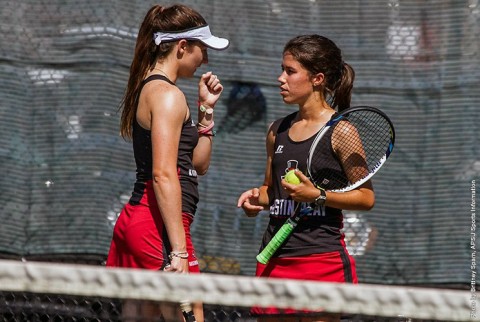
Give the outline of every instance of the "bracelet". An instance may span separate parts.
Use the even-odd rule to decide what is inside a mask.
[[[198,126],[202,127],[203,128],[207,128],[208,126],[209,125],[205,125],[199,122],[200,123],[195,124]]]
[[[188,259],[188,255],[189,255],[187,251],[183,252],[171,252],[168,256],[170,260],[173,260],[174,257],[177,257],[183,259]]]
[[[209,125],[201,129],[198,129],[198,133],[200,134],[204,134],[208,132],[213,129],[215,123],[214,122],[213,120]],[[201,125],[202,127],[205,125]],[[200,124],[202,123],[197,123]]]
[[[200,133],[199,131],[199,135],[207,136],[211,137],[216,136],[216,132],[215,130],[211,130],[211,131],[206,132],[202,132]]]

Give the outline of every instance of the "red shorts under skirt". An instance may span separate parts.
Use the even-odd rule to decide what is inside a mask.
[[[170,249],[169,243],[164,224],[158,208],[152,186],[148,184],[139,205],[126,204],[121,213],[115,225],[111,244],[106,264],[106,266],[113,267],[124,267],[157,270],[162,270],[168,260],[168,253]],[[196,274],[200,271],[191,238],[190,230],[190,226],[193,220],[193,216],[183,212],[183,223],[186,235],[187,249],[189,256],[189,271]]]
[[[340,251],[296,257],[272,258],[266,266],[257,262],[256,276],[261,277],[286,278],[292,279],[346,283],[358,283],[354,260],[345,249],[344,251]],[[316,312],[306,311],[299,311],[291,309],[281,309],[274,307],[263,308],[255,307],[251,310],[252,315],[258,316],[261,315],[308,315]]]

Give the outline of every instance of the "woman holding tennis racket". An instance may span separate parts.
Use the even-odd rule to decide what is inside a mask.
[[[219,79],[211,72],[203,74],[199,80],[198,101],[198,121],[194,122],[185,95],[176,85],[178,78],[191,78],[200,65],[208,63],[207,48],[222,50],[228,47],[230,41],[212,35],[209,27],[204,18],[192,8],[182,5],[163,6],[155,5],[147,13],[140,27],[128,83],[122,104],[121,133],[124,138],[132,139],[136,167],[136,180],[131,198],[122,211],[116,223],[106,266],[139,268],[184,273],[198,273],[199,268],[190,236],[190,226],[193,220],[199,197],[197,185],[197,174],[203,175],[209,167],[212,145],[214,107],[223,89]],[[161,312],[157,308],[144,308],[139,313],[144,319],[147,315],[153,320],[159,320]],[[194,307],[196,321],[203,321],[203,307],[199,304]]]
[[[326,182],[312,182],[316,171],[322,167],[321,163],[330,163],[328,167],[338,175],[348,178],[352,178],[354,168],[364,169],[363,161],[357,162],[355,166],[347,165],[350,158],[335,141],[343,138],[343,133],[355,134],[346,140],[357,143],[356,155],[362,156],[363,151],[356,132],[345,122],[334,131],[326,132],[321,140],[315,140],[318,134],[337,113],[350,106],[351,94],[354,78],[354,70],[342,60],[341,50],[328,38],[317,35],[303,35],[291,39],[284,48],[281,74],[278,79],[282,98],[286,104],[299,106],[297,111],[273,122],[267,134],[267,164],[263,186],[246,191],[239,197],[238,204],[250,218],[263,210],[269,210],[270,220],[262,241],[261,251],[265,249],[274,236],[297,209],[299,213],[309,205],[313,208],[304,216],[270,256],[266,257],[265,264],[257,263],[256,276],[267,277],[301,279],[334,282],[357,283],[354,259],[348,254],[341,231],[343,224],[342,209],[357,210],[368,210],[374,206],[374,193],[369,179],[349,192],[333,192]],[[255,308],[251,311],[260,317],[258,321],[278,321],[279,315],[287,315],[287,321],[299,312],[274,308]],[[294,169],[301,183],[291,185],[284,180],[285,173]],[[318,317],[309,316],[308,312],[301,312],[306,314],[301,321],[317,321]],[[317,157],[310,158],[314,140]]]

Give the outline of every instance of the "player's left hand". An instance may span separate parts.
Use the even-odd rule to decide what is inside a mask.
[[[223,90],[223,86],[220,81],[218,77],[210,71],[202,75],[199,82],[199,102],[203,105],[208,108],[213,108],[220,97]]]

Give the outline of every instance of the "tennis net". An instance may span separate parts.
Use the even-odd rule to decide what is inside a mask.
[[[212,274],[197,274],[185,275],[141,270],[109,268],[98,266],[1,260],[0,265],[0,321],[178,321],[178,316],[167,312],[176,310],[177,304],[187,299],[192,302],[199,301],[204,303],[206,321],[256,321],[250,313],[250,307],[271,307],[318,311],[335,314],[341,313],[342,321],[480,321],[476,314],[477,300],[475,291],[363,284],[355,285],[279,279],[268,279],[243,276]],[[164,319],[150,319],[140,314],[141,310],[130,310],[129,320],[126,316],[126,302],[140,307],[146,303],[163,308]]]

